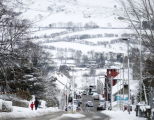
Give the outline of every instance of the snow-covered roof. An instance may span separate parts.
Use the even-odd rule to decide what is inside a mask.
[[[66,86],[67,83],[67,86],[68,86],[67,82],[68,84],[70,81],[71,80],[64,75],[65,74],[59,73],[55,73],[54,76],[55,77],[57,78],[56,83],[57,87],[62,90],[62,88],[63,90]]]

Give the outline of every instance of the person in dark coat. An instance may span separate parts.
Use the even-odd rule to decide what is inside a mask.
[[[34,104],[35,104],[35,109],[36,111],[39,103],[36,97]]]
[[[78,101],[78,107],[80,107],[80,103]]]
[[[32,102],[30,106],[33,111],[34,104],[32,103],[34,102]]]

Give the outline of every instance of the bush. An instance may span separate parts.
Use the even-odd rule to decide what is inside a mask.
[[[16,94],[18,98],[19,97],[23,99],[28,100],[28,101],[32,99],[32,96],[29,92],[29,91],[18,90]]]
[[[20,100],[15,100],[15,98],[12,102],[14,103],[11,105],[15,106],[24,107],[28,108],[29,106],[29,102],[27,101],[28,102]]]
[[[12,103],[13,102],[9,101],[0,100],[0,112],[12,112],[13,108],[12,107]]]

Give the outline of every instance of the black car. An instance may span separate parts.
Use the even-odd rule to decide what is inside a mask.
[[[105,104],[101,104],[97,106],[97,110],[105,110]]]
[[[77,107],[76,110],[76,112],[81,112],[83,110],[79,107]]]

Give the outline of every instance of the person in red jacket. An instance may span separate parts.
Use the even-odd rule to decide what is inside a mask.
[[[34,104],[32,103],[34,102],[32,102],[30,106],[33,111]]]

